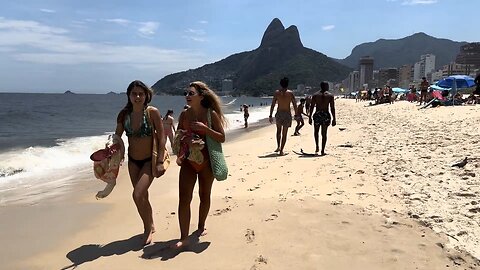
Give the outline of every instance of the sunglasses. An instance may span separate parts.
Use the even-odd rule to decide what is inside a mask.
[[[197,93],[193,91],[185,91],[184,94],[184,96],[193,96],[197,95]]]

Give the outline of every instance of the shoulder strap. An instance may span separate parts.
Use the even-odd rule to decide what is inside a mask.
[[[211,128],[212,128],[211,121],[211,109],[209,108],[207,113],[207,117],[208,127]]]

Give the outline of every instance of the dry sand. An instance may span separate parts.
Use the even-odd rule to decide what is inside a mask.
[[[208,234],[200,239],[191,238],[194,243],[189,250],[179,253],[167,248],[179,235],[176,212],[179,168],[173,164],[162,178],[156,179],[150,190],[156,228],[153,244],[141,248],[138,234],[144,230],[131,198],[131,188],[126,165],[122,167],[118,186],[108,198],[96,202],[93,194],[103,186],[98,180],[92,180],[91,187],[83,188],[79,195],[63,201],[50,201],[30,206],[8,206],[1,208],[0,234],[2,241],[0,256],[3,269],[92,269],[391,269],[480,269],[478,261],[468,253],[480,258],[479,239],[480,206],[479,191],[480,157],[477,153],[480,140],[480,106],[444,107],[419,111],[416,105],[405,102],[369,107],[351,100],[337,100],[338,126],[329,128],[329,139],[325,157],[300,157],[291,151],[314,151],[312,127],[307,124],[301,131],[301,136],[289,136],[286,147],[287,156],[279,157],[271,153],[276,147],[274,125],[244,130],[243,134],[223,145],[230,171],[229,180],[214,183],[210,214],[207,220]],[[192,202],[191,233],[196,228],[198,201],[197,195]],[[464,168],[453,168],[449,165],[467,156],[471,158]]]

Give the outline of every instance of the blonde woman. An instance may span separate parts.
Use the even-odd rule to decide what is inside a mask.
[[[182,112],[179,117],[177,129],[177,136],[181,136],[177,163],[181,166],[179,176],[179,197],[178,214],[180,230],[180,238],[173,248],[182,248],[188,245],[189,228],[191,216],[191,211],[190,207],[194,188],[198,178],[200,200],[198,225],[196,233],[200,236],[206,235],[205,223],[210,207],[211,195],[211,191],[214,178],[212,173],[206,141],[206,135],[221,143],[225,142],[225,136],[224,127],[226,123],[221,107],[221,100],[205,83],[197,81],[190,84],[185,94],[186,102],[189,107]],[[211,119],[211,127],[208,126],[208,117],[209,112]]]
[[[119,113],[117,119],[116,135],[121,137],[124,131],[128,138],[128,169],[133,188],[133,199],[143,223],[144,228],[144,232],[142,241],[144,245],[150,244],[152,240],[152,234],[155,232],[152,212],[152,208],[148,196],[148,189],[155,177],[159,177],[165,173],[165,169],[163,163],[165,144],[162,119],[157,108],[148,105],[152,98],[153,91],[142,82],[137,80],[130,83],[127,89],[127,96],[128,100],[126,105]],[[157,136],[158,142],[158,156],[157,167],[152,169],[152,156],[153,136]]]

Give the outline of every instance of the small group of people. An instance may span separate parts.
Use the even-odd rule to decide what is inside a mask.
[[[188,106],[181,112],[176,131],[182,131],[182,138],[172,137],[176,130],[173,126],[173,111],[169,110],[163,120],[158,109],[148,104],[152,101],[153,91],[141,81],[136,80],[130,83],[127,89],[127,104],[118,114],[115,134],[121,137],[125,131],[128,141],[128,169],[133,189],[133,199],[143,224],[144,230],[142,240],[143,246],[152,243],[152,235],[155,231],[152,208],[149,198],[148,189],[152,183],[154,178],[162,176],[166,170],[164,162],[166,137],[172,142],[179,140],[180,148],[186,151],[176,163],[180,165],[179,180],[179,191],[178,216],[180,231],[180,239],[171,247],[177,249],[188,246],[189,229],[191,214],[190,206],[195,184],[198,179],[200,200],[198,225],[195,233],[199,236],[206,234],[205,222],[210,208],[210,196],[214,178],[205,141],[207,136],[218,142],[223,143],[225,139],[224,127],[226,123],[224,115],[222,111],[220,98],[204,83],[199,81],[190,83],[184,95]],[[199,153],[202,156],[192,160],[188,158],[189,149],[194,143],[198,143],[203,140],[203,148]],[[152,160],[153,152],[158,151],[158,160]],[[158,149],[153,149],[154,139],[158,140]],[[211,117],[211,125],[207,122]],[[152,163],[156,165],[152,169]],[[196,162],[200,159],[200,163]]]
[[[142,245],[149,245],[152,241],[152,236],[155,231],[152,206],[149,200],[148,190],[154,179],[163,175],[166,171],[164,160],[166,150],[165,145],[168,138],[177,152],[177,163],[180,167],[179,178],[179,184],[178,219],[180,231],[180,239],[171,247],[175,249],[181,249],[188,246],[191,214],[191,203],[195,184],[198,180],[200,202],[197,229],[194,234],[199,237],[206,233],[205,223],[210,209],[212,185],[214,180],[206,140],[206,135],[220,143],[225,142],[225,130],[226,120],[222,110],[221,100],[205,83],[198,81],[190,83],[185,93],[186,105],[184,110],[180,113],[177,128],[174,127],[173,110],[168,110],[163,119],[158,109],[149,105],[153,96],[153,91],[141,81],[135,79],[127,88],[127,105],[118,113],[115,134],[121,137],[124,132],[128,139],[128,170],[133,188],[132,197],[143,224]],[[334,96],[328,92],[330,86],[325,81],[320,84],[321,90],[310,97],[308,107],[304,104],[308,101],[302,98],[298,107],[293,92],[288,89],[289,79],[283,77],[280,81],[281,88],[275,91],[270,110],[269,121],[273,122],[273,109],[278,105],[275,117],[277,128],[276,138],[278,155],[285,155],[284,151],[288,130],[292,123],[290,104],[293,105],[297,125],[294,135],[300,135],[299,131],[304,125],[302,115],[308,116],[310,126],[314,124],[314,137],[316,145],[315,155],[319,153],[319,131],[321,130],[322,140],[321,155],[325,155],[325,147],[327,139],[327,130],[329,125],[336,126]],[[244,105],[243,109],[245,120],[245,127],[248,127],[248,105]],[[155,151],[159,154],[157,160],[152,160]],[[158,145],[158,149],[153,149],[153,145]],[[195,157],[190,156],[195,152]],[[307,110],[303,113],[305,106]]]
[[[270,123],[273,123],[273,112],[276,105],[278,106],[275,114],[276,132],[276,137],[277,147],[275,151],[281,156],[285,155],[284,148],[286,143],[288,131],[292,123],[292,117],[290,104],[292,104],[295,113],[294,117],[297,122],[297,126],[293,135],[300,135],[299,131],[304,125],[302,114],[308,116],[310,125],[314,124],[314,137],[316,146],[315,155],[320,151],[319,144],[319,132],[321,128],[322,142],[321,155],[325,155],[325,149],[327,138],[327,130],[329,125],[336,126],[336,119],[334,101],[334,96],[328,92],[329,86],[327,82],[321,82],[320,86],[321,90],[314,94],[309,99],[307,114],[303,113],[303,108],[308,99],[301,99],[298,107],[292,90],[288,90],[289,79],[285,77],[280,80],[280,89],[276,90],[273,96],[269,117]]]

